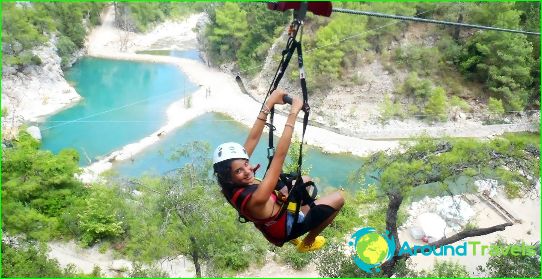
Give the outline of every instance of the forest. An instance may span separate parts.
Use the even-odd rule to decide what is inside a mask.
[[[486,140],[418,137],[404,146],[404,152],[396,154],[381,152],[365,158],[366,162],[350,179],[359,185],[357,192],[348,193],[345,206],[325,234],[330,244],[316,255],[296,253],[294,247],[277,248],[269,244],[252,225],[235,222],[238,214],[223,198],[212,174],[211,147],[207,142],[195,142],[181,146],[170,156],[171,160],[190,159],[188,163],[165,175],[126,179],[109,173],[104,183],[84,184],[75,177],[81,172],[78,164],[80,154],[69,148],[56,154],[40,149],[40,143],[23,131],[18,138],[5,143],[2,155],[2,277],[103,277],[98,267],[92,274],[84,274],[72,267],[62,268],[56,261],[46,258],[46,243],[55,240],[74,240],[82,247],[97,247],[101,251],[112,250],[116,256],[128,258],[136,264],[126,274],[130,277],[163,277],[167,275],[156,266],[157,261],[183,255],[192,261],[198,277],[233,276],[255,265],[263,265],[270,250],[278,261],[299,270],[313,263],[322,277],[368,277],[339,248],[359,224],[380,229],[398,228],[406,219],[405,205],[411,202],[418,186],[434,182],[444,187],[450,181],[464,176],[471,181],[488,178],[497,179],[510,199],[531,195],[540,176],[539,162],[540,158],[539,134],[513,133]],[[498,124],[500,115],[540,109],[540,37],[536,36],[435,26],[427,27],[425,41],[408,44],[397,44],[414,27],[410,22],[388,25],[383,19],[339,14],[330,19],[308,15],[303,41],[306,52],[306,69],[313,95],[321,95],[335,85],[363,83],[356,75],[356,69],[371,59],[379,59],[390,72],[404,70],[409,73],[402,85],[396,88],[395,97],[386,99],[381,110],[386,119],[406,119],[421,114],[428,115],[431,121],[446,121],[446,112],[452,107],[472,112],[472,99],[483,102]],[[114,2],[115,8],[129,21],[122,26],[136,32],[145,32],[167,19],[182,19],[191,13],[206,12],[209,18],[200,45],[214,67],[230,62],[243,76],[252,77],[258,73],[272,46],[290,21],[290,14],[271,12],[261,3],[155,2]],[[2,2],[2,65],[23,72],[25,67],[42,64],[32,50],[50,41],[54,42],[65,69],[69,68],[77,53],[83,48],[90,28],[100,23],[100,14],[107,2]],[[444,3],[336,2],[337,7],[533,31],[540,31],[540,4],[536,2],[472,2]],[[538,245],[537,255],[516,257],[492,256],[482,269],[490,277],[540,277],[540,249]],[[470,277],[465,267],[453,262],[438,262],[432,270],[417,271],[410,266],[408,257],[397,257],[375,277]],[[374,183],[365,188],[365,173],[380,173]],[[477,95],[465,95],[464,86],[477,86]],[[293,147],[289,158],[297,158]],[[465,228],[475,234],[479,228]],[[294,79],[296,74],[294,70],[288,77]]]

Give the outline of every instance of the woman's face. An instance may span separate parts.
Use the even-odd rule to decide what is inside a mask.
[[[232,184],[239,185],[243,185],[245,186],[253,184],[255,179],[254,174],[253,167],[250,165],[248,160],[244,159],[237,159],[232,161],[231,166],[232,171],[231,172],[231,180]]]

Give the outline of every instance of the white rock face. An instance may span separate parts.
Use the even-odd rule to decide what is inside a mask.
[[[471,220],[474,215],[474,211],[471,206],[457,195],[455,196],[432,197],[434,198],[426,197],[417,202],[413,202],[407,210],[409,216],[406,222],[403,224],[403,228],[420,227],[417,218],[425,214],[430,213],[437,215],[444,220],[447,234],[453,231],[458,231]],[[421,229],[425,229],[421,225]]]
[[[41,140],[42,138],[40,128],[36,126],[31,126],[26,129],[26,130],[34,139],[42,141]]]
[[[2,131],[7,134],[14,133],[23,122],[39,120],[43,116],[48,115],[73,104],[82,98],[75,90],[64,78],[64,74],[61,68],[61,58],[57,55],[55,43],[56,39],[53,37],[46,45],[38,48],[32,52],[41,58],[42,65],[26,67],[22,72],[16,72],[12,67],[4,67],[2,75],[2,94],[1,96],[2,108],[8,112],[2,119]]]

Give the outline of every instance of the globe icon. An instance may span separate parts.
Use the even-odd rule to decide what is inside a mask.
[[[361,237],[356,244],[356,252],[360,260],[367,264],[373,265],[383,262],[387,255],[389,247],[384,237],[375,232],[369,232]]]

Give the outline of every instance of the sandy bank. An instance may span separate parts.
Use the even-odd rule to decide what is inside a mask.
[[[189,79],[200,87],[191,97],[191,108],[185,108],[183,98],[169,106],[167,110],[168,120],[167,124],[145,138],[136,143],[129,144],[121,149],[113,152],[101,160],[84,169],[81,179],[85,182],[93,181],[101,173],[111,168],[114,161],[127,159],[140,152],[149,146],[159,141],[160,136],[182,126],[187,122],[207,112],[218,112],[226,114],[247,126],[251,127],[262,105],[241,92],[235,80],[234,76],[211,68],[198,61],[174,57],[136,54],[135,51],[145,49],[158,41],[169,40],[175,37],[177,41],[186,42],[185,46],[189,46],[189,42],[195,42],[196,33],[192,32],[198,21],[202,20],[203,14],[194,15],[185,20],[182,29],[174,23],[165,23],[146,35],[132,34],[128,49],[124,52],[119,51],[122,37],[113,25],[113,9],[106,12],[104,23],[93,31],[89,37],[88,46],[88,52],[89,56],[101,58],[172,64],[176,66],[187,75]],[[305,138],[307,144],[322,147],[324,152],[349,152],[355,155],[364,156],[376,151],[397,148],[399,143],[395,141],[372,141],[351,137],[344,136],[324,129],[311,126],[307,128]],[[279,136],[285,123],[285,117],[277,115],[274,120]],[[295,131],[299,137],[302,123],[297,121]],[[207,88],[211,93],[210,97],[205,94]],[[196,48],[194,44],[190,47]]]

